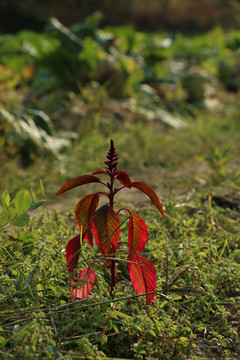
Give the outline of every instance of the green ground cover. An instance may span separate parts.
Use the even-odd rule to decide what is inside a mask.
[[[84,24],[68,29],[55,20],[50,21],[45,33],[22,32],[16,35],[0,36],[0,142],[1,152],[0,165],[2,207],[0,237],[0,357],[7,359],[238,359],[240,354],[239,330],[240,267],[239,222],[240,196],[239,100],[240,72],[238,56],[240,44],[240,33],[234,30],[226,32],[218,27],[203,35],[163,34],[136,33],[131,27],[99,30],[98,19],[92,17]],[[144,297],[138,297],[131,286],[125,263],[120,259],[117,265],[120,273],[114,301],[110,297],[106,287],[109,283],[109,273],[99,265],[95,269],[98,275],[97,284],[88,299],[81,305],[70,297],[69,278],[66,270],[65,247],[69,239],[79,233],[73,210],[79,198],[86,194],[84,188],[72,190],[63,197],[55,198],[54,194],[66,180],[102,168],[110,138],[114,139],[121,169],[126,169],[134,180],[145,182],[153,187],[162,202],[166,218],[162,219],[150,202],[135,190],[123,192],[117,200],[117,205],[128,206],[145,219],[149,232],[144,256],[152,262],[157,270],[157,301],[151,306],[146,306]],[[45,204],[24,216],[33,203],[42,198],[46,200]],[[15,195],[25,187],[32,196],[25,194],[26,205],[21,205],[22,195]],[[86,260],[92,257],[88,244],[84,242],[83,250]],[[122,240],[127,236],[127,226],[122,224]]]

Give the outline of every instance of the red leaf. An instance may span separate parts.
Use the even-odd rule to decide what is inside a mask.
[[[107,172],[103,170],[98,170],[100,171],[96,171],[92,173],[90,174],[92,175],[103,174],[107,174]]]
[[[134,288],[138,294],[142,294],[150,292],[156,291],[156,272],[154,267],[152,263],[148,260],[140,255],[130,255],[127,259],[135,263],[128,263],[129,274]],[[146,295],[146,304],[149,305],[156,299],[156,294],[152,294]]]
[[[68,270],[69,273],[74,271],[73,270],[78,267],[79,254],[81,245],[80,244],[80,235],[77,235],[68,242],[66,249],[66,258]]]
[[[128,187],[131,188],[131,182],[130,178],[127,173],[126,171],[120,170],[116,170],[114,174],[116,175],[116,179],[123,184],[123,185]]]
[[[146,184],[141,182],[133,182],[132,181],[131,186],[137,188],[146,194],[151,200],[155,205],[164,218],[165,218],[162,206],[156,194],[152,188]]]
[[[93,248],[93,232],[91,228],[85,233],[84,238],[85,240],[86,238],[86,240]]]
[[[96,243],[100,251],[103,255],[114,254],[117,248],[120,229],[120,221],[117,214],[112,208],[107,205],[104,205],[96,211],[93,221],[93,231]]]
[[[100,182],[100,181],[96,176],[90,175],[84,175],[77,177],[70,180],[62,186],[59,190],[55,195],[56,196],[61,194],[71,189],[81,185],[88,184],[86,183]]]
[[[86,234],[84,233],[90,228],[92,219],[93,217],[99,201],[99,197],[98,193],[94,193],[96,194],[91,194],[87,195],[80,200],[77,205],[75,210],[75,214],[77,219],[80,231],[81,231],[82,228],[82,234]],[[86,237],[87,240],[92,247],[92,241],[89,240],[89,237]]]
[[[87,267],[89,268],[84,269],[79,272],[77,278],[75,275],[71,280],[71,285],[74,285],[76,281],[84,280],[88,282],[75,287],[70,287],[71,295],[80,299],[84,299],[88,297],[88,296],[92,290],[96,282],[97,277],[95,272],[91,267]]]
[[[132,215],[129,221],[128,241],[129,243],[129,252],[137,252],[141,253],[147,241],[148,231],[147,232],[147,227],[144,221],[140,216],[136,214],[131,212],[130,214]]]

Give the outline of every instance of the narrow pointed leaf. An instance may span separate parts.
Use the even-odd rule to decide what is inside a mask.
[[[97,277],[95,271],[90,267],[85,269],[84,269],[79,272],[77,277],[74,276],[71,280],[71,285],[73,285],[78,281],[84,280],[85,282],[81,285],[75,287],[71,287],[70,289],[71,291],[71,295],[80,299],[86,299],[92,290],[96,282]]]
[[[156,194],[152,188],[146,184],[141,182],[133,182],[132,181],[131,186],[136,188],[140,190],[146,194],[151,200],[155,205],[164,218],[165,218],[162,206]]]
[[[32,204],[28,210],[26,211],[32,211],[38,208],[44,204],[45,202],[44,198],[43,200],[40,200]]]
[[[112,208],[107,205],[104,205],[96,211],[93,221],[93,231],[96,243],[100,251],[103,255],[114,254],[117,248],[120,229],[120,221],[117,214]]]
[[[77,235],[68,242],[66,249],[66,257],[68,272],[73,272],[74,269],[77,268],[79,259],[80,247],[81,247],[80,242],[80,235]]]
[[[90,227],[91,226],[91,222],[93,217],[99,201],[99,197],[98,193],[93,193],[95,194],[90,194],[82,198],[78,203],[75,210],[75,214],[77,219],[80,231],[82,231],[82,234],[85,234]],[[86,237],[85,237],[90,244],[92,247],[92,242]]]
[[[147,232],[147,227],[144,221],[140,216],[136,214],[131,212],[131,216],[129,220],[128,243],[129,241],[129,252],[137,252],[141,253],[147,241],[148,231]]]
[[[130,178],[127,173],[126,171],[118,170],[116,172],[115,170],[116,179],[125,186],[129,187],[130,189],[131,187],[131,182]]]
[[[150,292],[156,291],[156,271],[152,263],[148,260],[140,255],[131,255],[127,258],[132,262],[128,264],[129,274],[134,288],[138,294],[142,294]],[[146,304],[149,305],[156,299],[156,294],[150,294],[146,296]]]
[[[84,175],[77,177],[70,180],[62,186],[59,190],[55,195],[56,196],[57,196],[73,188],[89,183],[100,182],[100,181],[96,176],[90,175]]]

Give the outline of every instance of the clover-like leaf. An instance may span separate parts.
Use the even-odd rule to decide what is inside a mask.
[[[4,190],[1,196],[2,196],[2,198],[4,201],[7,207],[10,205],[10,196],[7,190]]]
[[[20,215],[26,211],[30,208],[32,202],[32,198],[28,190],[24,189],[25,190],[20,190],[17,194],[14,201],[17,214]]]

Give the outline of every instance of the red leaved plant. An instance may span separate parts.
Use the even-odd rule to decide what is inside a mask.
[[[107,169],[94,172],[89,175],[83,175],[75,178],[64,184],[56,194],[56,196],[78,186],[90,183],[99,183],[103,185],[107,188],[107,192],[99,192],[87,195],[80,200],[77,205],[75,211],[76,218],[79,226],[80,234],[76,236],[68,242],[66,249],[66,257],[68,272],[71,273],[71,294],[80,299],[86,299],[94,287],[97,278],[96,273],[92,267],[95,262],[99,261],[105,264],[109,269],[111,274],[111,287],[109,288],[112,299],[118,276],[116,273],[116,252],[121,251],[128,253],[127,259],[130,278],[134,288],[138,294],[153,293],[146,295],[146,304],[151,304],[156,298],[156,272],[154,267],[150,261],[140,255],[144,248],[147,241],[147,227],[143,219],[138,215],[125,208],[122,208],[116,212],[114,209],[114,196],[121,190],[125,188],[137,188],[146,194],[156,206],[164,218],[163,208],[155,192],[147,184],[140,182],[132,182],[129,177],[126,171],[117,169],[118,159],[113,140],[111,140],[109,149],[105,163]],[[96,259],[85,269],[78,271],[77,275],[73,271],[78,268],[79,257],[81,250],[81,242],[85,239],[93,247],[93,238],[99,250],[105,259]],[[119,212],[127,210],[129,214],[128,243],[123,242],[119,242],[120,225]],[[97,209],[99,201],[99,195],[103,195],[107,197],[108,203]],[[108,182],[103,182],[96,176],[102,174],[108,176]],[[128,244],[128,251],[123,249],[118,249],[119,244]],[[119,187],[115,187],[115,180],[120,183]]]

